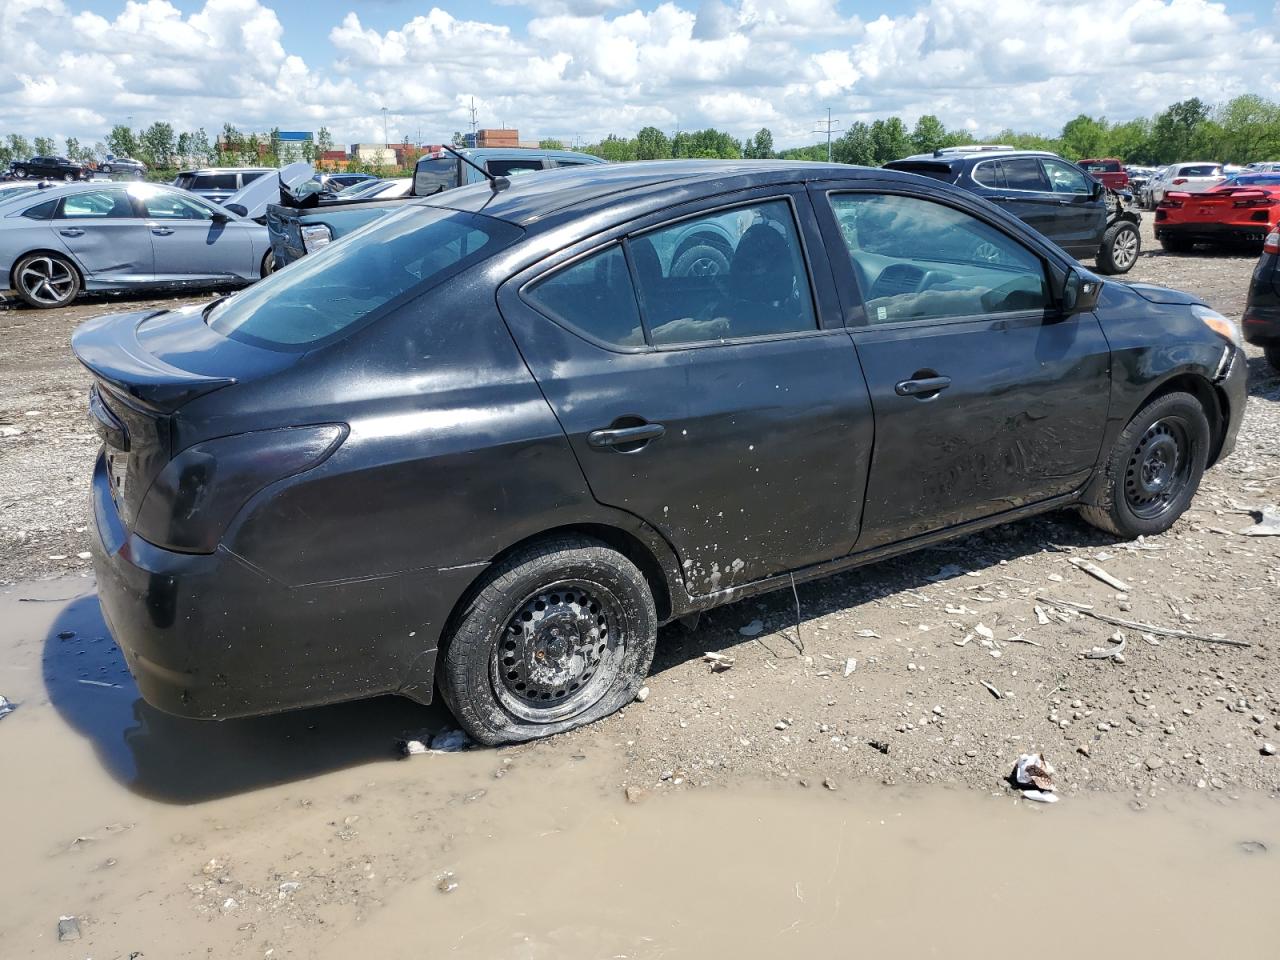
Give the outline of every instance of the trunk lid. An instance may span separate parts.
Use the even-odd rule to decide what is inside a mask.
[[[98,317],[83,324],[72,337],[72,350],[93,377],[89,401],[92,423],[102,439],[112,495],[126,525],[131,527],[141,499],[159,472],[178,451],[173,448],[174,422],[179,410],[192,401],[245,380],[261,376],[294,362],[299,356],[266,350],[221,336],[206,325],[201,305],[170,311],[142,311]]]

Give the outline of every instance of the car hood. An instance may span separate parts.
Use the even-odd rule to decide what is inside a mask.
[[[305,162],[297,162],[281,168],[275,176],[268,174],[259,177],[226,198],[223,202],[224,208],[237,203],[246,209],[244,216],[250,219],[256,219],[265,215],[267,204],[280,201],[282,191],[293,189],[310,179],[314,174],[314,166]]]
[[[1203,303],[1200,299],[1188,293],[1145,283],[1129,283],[1125,285],[1131,290],[1148,301],[1153,303],[1175,305],[1193,305]]]

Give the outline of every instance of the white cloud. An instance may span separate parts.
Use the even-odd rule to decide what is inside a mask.
[[[1240,0],[1138,0],[1123,6],[1108,0],[926,0],[902,14],[864,21],[844,14],[837,0],[668,0],[649,10],[631,8],[628,0],[508,0],[512,12],[527,11],[528,21],[512,27],[468,18],[461,4],[434,7],[391,30],[374,29],[353,10],[327,29],[327,49],[301,56],[272,0],[209,0],[192,14],[165,0],[122,0],[112,15],[84,12],[76,0],[0,0],[0,129],[100,140],[112,124],[131,116],[136,127],[161,119],[214,133],[225,120],[247,129],[329,126],[340,143],[382,138],[381,105],[389,107],[392,135],[438,139],[466,126],[473,96],[483,125],[517,125],[525,135],[594,138],[651,124],[667,129],[716,125],[741,137],[769,125],[779,145],[813,141],[813,122],[830,106],[841,122],[897,113],[910,120],[925,112],[984,134],[1005,127],[1052,132],[1080,111],[1121,119],[1150,113],[1188,95],[1217,102],[1246,91],[1272,95],[1280,86],[1280,12],[1266,25],[1233,11]]]

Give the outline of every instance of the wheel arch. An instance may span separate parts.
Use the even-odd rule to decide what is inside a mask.
[[[1211,445],[1206,466],[1212,466],[1217,460],[1226,436],[1230,413],[1228,401],[1224,393],[1205,376],[1197,372],[1185,371],[1173,375],[1162,381],[1146,394],[1130,413],[1129,420],[1140,410],[1153,401],[1168,394],[1179,392],[1189,393],[1199,401],[1204,409],[1211,430]]]
[[[26,251],[15,257],[9,272],[8,280],[12,289],[17,289],[17,269],[20,263],[27,258],[34,255],[42,255],[56,257],[69,263],[75,271],[82,291],[86,280],[86,274],[84,270],[74,257],[66,251],[43,247],[38,247]]]

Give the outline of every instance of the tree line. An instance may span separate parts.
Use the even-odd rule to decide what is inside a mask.
[[[1213,107],[1196,98],[1175,103],[1153,116],[1117,123],[1082,114],[1067,122],[1056,138],[1005,129],[979,139],[967,130],[950,130],[934,115],[921,116],[910,128],[897,116],[867,122],[856,121],[831,142],[831,158],[836,162],[876,166],[913,154],[980,142],[1006,144],[1017,148],[1052,151],[1073,160],[1113,156],[1132,164],[1158,165],[1189,160],[1241,163],[1280,159],[1280,104],[1250,93]],[[771,132],[766,128],[742,140],[715,129],[676,133],[671,138],[655,127],[645,127],[632,138],[613,135],[579,149],[611,161],[681,158],[772,158],[826,161],[827,142],[775,151]],[[560,141],[543,141],[544,146],[564,147]]]
[[[1056,138],[1004,129],[978,140],[968,130],[950,130],[934,115],[921,116],[910,128],[897,116],[853,123],[830,144],[833,161],[875,166],[916,153],[979,142],[1002,143],[1018,148],[1048,150],[1074,160],[1091,157],[1117,157],[1128,163],[1153,165],[1192,160],[1240,163],[1280,159],[1280,103],[1249,93],[1213,107],[1196,98],[1180,101],[1153,116],[1117,123],[1083,114],[1067,122]],[[70,136],[59,152],[56,140],[46,136],[27,137],[12,132],[0,140],[0,169],[31,156],[60,154],[81,163],[102,161],[108,154],[142,160],[156,177],[170,176],[177,166],[280,166],[278,128],[264,133],[244,133],[227,123],[212,142],[205,130],[177,131],[171,123],[158,121],[136,132],[126,125],[115,125],[103,140],[89,146]],[[677,132],[671,136],[649,125],[630,138],[613,134],[579,149],[613,162],[682,158],[827,160],[827,142],[775,151],[772,133],[766,128],[740,140],[727,132],[712,128]],[[322,125],[313,141],[297,146],[302,159],[312,162],[334,146],[330,132]],[[350,169],[384,175],[404,174],[352,159]],[[563,141],[548,138],[539,142],[544,149],[565,149]]]

